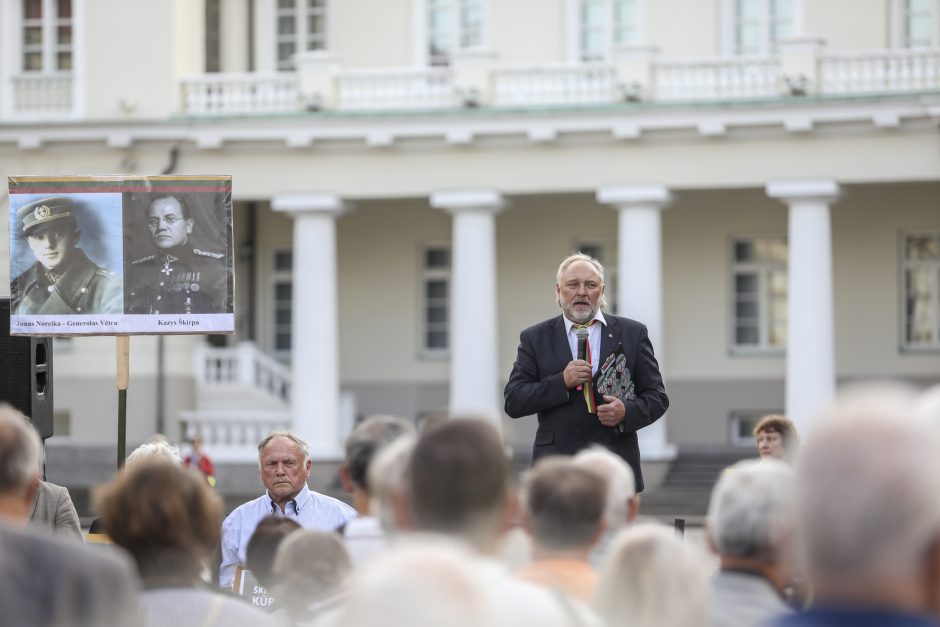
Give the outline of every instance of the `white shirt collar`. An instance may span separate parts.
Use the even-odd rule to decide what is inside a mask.
[[[598,321],[606,327],[606,321],[601,310],[600,311],[599,307],[593,319],[594,320]],[[563,319],[565,324],[566,330],[566,334],[570,334],[571,330],[575,323],[570,320],[565,316],[563,314]]]

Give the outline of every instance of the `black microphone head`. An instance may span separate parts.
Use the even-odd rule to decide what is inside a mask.
[[[576,328],[577,344],[577,358],[580,360],[586,360],[587,356],[587,348],[589,332],[587,328]]]

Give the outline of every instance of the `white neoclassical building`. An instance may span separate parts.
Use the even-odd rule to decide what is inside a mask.
[[[560,260],[574,250],[586,251],[605,262],[611,309],[647,323],[672,401],[668,417],[640,434],[645,459],[667,461],[682,448],[746,446],[754,419],[768,412],[788,412],[803,431],[811,428],[815,410],[847,382],[889,378],[930,386],[940,377],[940,0],[381,0],[1,0],[0,5],[0,174],[233,174],[238,334],[228,338],[133,338],[129,440],[140,441],[159,429],[176,439],[200,431],[218,459],[248,459],[259,433],[275,425],[292,425],[310,439],[318,460],[339,457],[342,438],[358,416],[388,412],[418,419],[449,410],[485,414],[500,422],[517,454],[527,455],[536,419],[508,420],[502,412],[502,387],[511,368],[520,329],[555,314],[554,274]],[[57,433],[48,443],[63,452],[99,448],[113,442],[113,339],[57,341],[55,353]]]

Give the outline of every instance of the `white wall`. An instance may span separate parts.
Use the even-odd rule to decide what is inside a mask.
[[[330,16],[330,48],[344,68],[391,67],[407,67],[412,65],[412,40],[414,0],[331,0],[329,4]]]
[[[164,119],[179,110],[181,99],[179,81],[181,77],[201,74],[205,68],[204,20],[204,2],[200,0],[166,0],[159,2],[144,0],[94,0],[84,3],[87,10],[86,25],[86,111],[89,118],[120,120]]]

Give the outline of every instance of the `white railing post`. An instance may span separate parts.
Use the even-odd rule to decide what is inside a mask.
[[[618,45],[613,48],[612,57],[617,76],[618,83],[626,100],[656,100],[656,95],[654,70],[659,48],[649,45]]]
[[[451,57],[451,64],[454,74],[454,83],[461,102],[467,107],[491,105],[494,99],[492,84],[492,72],[498,60],[498,55],[494,52],[483,49],[467,49],[454,52]]]
[[[821,38],[809,36],[795,36],[782,38],[777,41],[780,63],[782,84],[781,89],[785,94],[796,95],[807,95],[819,93],[820,89],[820,58],[826,42]]]
[[[330,109],[335,108],[337,102],[335,81],[339,66],[335,57],[329,52],[317,50],[298,53],[294,57],[297,71],[300,95],[304,105],[308,110]]]
[[[256,349],[254,343],[249,341],[239,343],[237,349],[236,368],[235,379],[240,384],[248,386],[254,386],[256,382],[255,372],[256,370]]]

